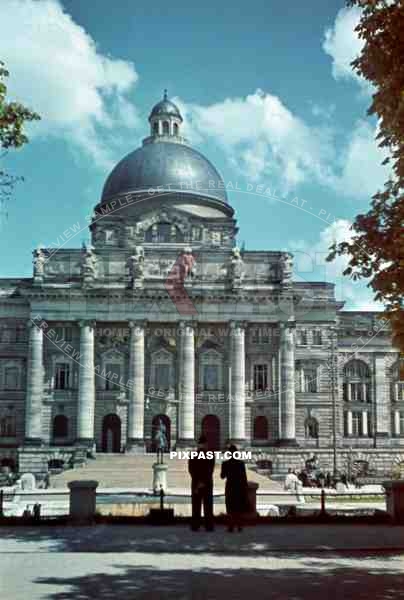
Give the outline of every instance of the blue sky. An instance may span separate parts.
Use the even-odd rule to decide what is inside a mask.
[[[104,181],[114,163],[139,145],[148,132],[147,115],[166,87],[183,111],[187,137],[218,167],[226,182],[247,191],[259,185],[276,190],[282,202],[258,194],[229,192],[240,226],[239,243],[245,242],[247,249],[288,249],[296,254],[296,279],[337,281],[337,294],[352,308],[373,308],[371,295],[364,285],[341,280],[342,258],[332,267],[323,264],[329,242],[349,237],[349,224],[356,213],[366,210],[371,195],[382,185],[386,174],[380,164],[382,157],[374,141],[375,122],[365,118],[371,90],[353,74],[349,64],[361,47],[353,30],[359,12],[344,8],[344,2],[311,0],[286,4],[273,0],[230,3],[221,7],[211,0],[200,3],[129,0],[86,2],[79,0],[1,0],[0,9],[2,28],[0,55],[12,73],[9,81],[10,95],[40,112],[43,121],[30,127],[31,144],[5,158],[8,169],[25,177],[2,217],[0,245],[0,276],[30,276],[33,247],[54,245],[66,229],[77,223],[84,227],[85,218],[98,201]],[[78,247],[87,237],[85,230],[68,243]]]

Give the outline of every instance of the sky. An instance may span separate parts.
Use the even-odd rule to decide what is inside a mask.
[[[347,260],[340,257],[332,265],[324,261],[330,243],[351,238],[350,226],[356,214],[366,211],[372,195],[382,187],[388,173],[381,163],[384,158],[375,141],[377,122],[366,115],[373,90],[353,72],[350,64],[362,47],[354,30],[360,13],[336,0],[283,3],[276,0],[190,3],[185,1],[103,0],[0,0],[0,56],[9,70],[9,96],[36,110],[43,119],[28,128],[31,143],[3,158],[1,166],[24,178],[0,216],[0,278],[32,275],[32,250],[40,245],[53,247],[65,238],[63,232],[74,227],[78,232],[64,247],[79,247],[88,237],[85,220],[99,200],[103,184],[113,166],[149,134],[148,116],[153,105],[160,100],[164,88],[181,109],[185,121],[184,131],[191,144],[209,158],[222,174],[240,228],[238,242],[249,250],[288,250],[294,254],[296,281],[335,281],[337,297],[351,310],[371,310],[379,308],[365,282],[353,282],[341,275]]]

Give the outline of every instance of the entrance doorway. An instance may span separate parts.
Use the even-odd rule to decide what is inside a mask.
[[[121,450],[121,421],[118,415],[114,414],[109,414],[104,417],[102,425],[102,451],[108,453],[119,453]]]
[[[221,445],[220,440],[220,420],[216,415],[208,414],[203,419],[201,428],[202,434],[206,436],[207,440],[208,450],[219,450]]]

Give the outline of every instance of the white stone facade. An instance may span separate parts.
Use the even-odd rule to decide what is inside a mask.
[[[164,423],[170,447],[191,445],[205,431],[212,447],[222,447],[228,440],[259,449],[289,448],[287,452],[331,451],[334,435],[340,452],[350,448],[394,453],[404,447],[404,384],[401,380],[398,351],[392,347],[389,331],[374,313],[347,313],[335,297],[332,283],[294,283],[291,277],[292,257],[285,252],[239,251],[235,245],[237,229],[231,206],[206,191],[178,190],[156,195],[144,190],[130,190],[98,204],[90,226],[93,246],[80,249],[40,249],[35,252],[33,279],[0,279],[0,451],[3,457],[28,456],[31,449],[49,449],[48,457],[69,452],[69,448],[93,446],[104,452],[134,452],[153,448],[153,430],[160,418]],[[147,145],[184,144],[176,129],[175,139],[157,133],[159,116],[151,120],[156,133],[146,140]],[[165,120],[180,125],[179,117],[162,116]]]

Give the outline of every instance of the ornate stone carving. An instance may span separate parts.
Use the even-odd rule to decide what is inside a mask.
[[[42,281],[44,274],[44,267],[46,260],[45,254],[40,246],[33,253],[34,258],[33,259],[33,271],[34,281]]]
[[[286,284],[290,283],[292,279],[292,271],[293,263],[291,255],[287,253],[282,255],[280,262],[280,271],[282,282]]]
[[[93,246],[87,246],[83,245],[81,259],[81,274],[83,282],[85,285],[93,282],[97,275],[97,258],[95,254]]]
[[[140,246],[136,246],[134,250],[134,254],[129,257],[127,261],[129,272],[129,285],[132,289],[139,288],[143,287],[144,279],[144,249]]]
[[[244,262],[241,256],[240,250],[237,246],[232,249],[232,255],[230,259],[228,274],[230,282],[233,287],[238,287],[241,285],[244,275],[245,271],[245,267]]]

